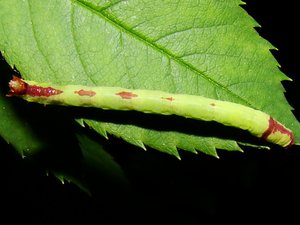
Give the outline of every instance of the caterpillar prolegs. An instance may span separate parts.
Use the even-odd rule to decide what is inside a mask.
[[[174,94],[153,90],[134,90],[117,87],[92,87],[76,85],[70,85],[62,86],[46,84],[30,81],[26,81],[14,76],[9,83],[10,90],[9,96],[17,95],[30,102],[35,102],[43,104],[57,104],[74,106],[93,107],[115,110],[134,110],[146,113],[151,113],[167,115],[172,114],[189,118],[206,121],[215,121],[224,125],[238,128],[249,131],[253,135],[275,144],[285,147],[289,147],[295,143],[295,139],[292,131],[274,119],[269,115],[261,111],[235,103],[207,98],[201,96],[178,94]]]

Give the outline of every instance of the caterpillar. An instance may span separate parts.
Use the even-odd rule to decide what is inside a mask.
[[[8,96],[18,96],[30,102],[34,102],[44,104],[55,104],[75,106],[92,107],[114,110],[134,110],[146,113],[151,113],[167,115],[172,114],[198,120],[209,121],[215,121],[224,125],[238,128],[249,131],[253,135],[257,137],[286,148],[295,144],[295,138],[291,130],[287,128],[269,115],[261,111],[232,102],[217,100],[195,95],[175,94],[154,90],[139,90],[127,89],[119,87],[94,87],[75,85],[68,85],[64,86],[54,85],[32,81],[26,81],[13,75],[12,79],[9,83],[9,92]]]

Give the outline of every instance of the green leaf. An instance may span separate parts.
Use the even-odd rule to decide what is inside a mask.
[[[33,130],[29,123],[16,111],[21,111],[20,109],[16,108],[8,98],[4,97],[2,92],[0,92],[0,135],[19,152],[19,154],[23,157],[28,153],[32,154],[37,152],[46,146],[45,145],[44,141],[39,138]]]
[[[128,181],[121,167],[120,166],[106,150],[105,152],[105,147],[101,145],[97,142],[88,136],[81,134],[77,134],[78,141],[82,152],[83,158],[82,162],[87,174],[89,173],[91,178],[94,180],[97,176],[102,178],[102,179],[99,179],[101,186],[104,186],[103,182],[103,178],[105,178],[110,182],[106,182],[106,185],[111,185],[112,183],[125,186],[128,185]]]
[[[72,182],[78,186],[82,190],[88,194],[92,196],[95,188],[99,191],[100,190],[107,190],[114,186],[126,188],[128,185],[128,181],[121,167],[106,150],[105,146],[101,145],[90,137],[86,135],[77,133],[76,135],[77,137],[79,146],[82,154],[81,155],[80,160],[74,158],[71,162],[63,162],[58,166],[54,164],[58,162],[55,159],[54,162],[50,162],[47,170],[52,173],[63,183],[66,181],[68,182]],[[60,151],[64,151],[61,148]],[[58,156],[60,154],[55,154]]]
[[[178,1],[168,0],[164,1],[158,0],[145,1],[137,0],[120,1],[94,0],[85,1],[81,0],[23,0],[1,0],[0,5],[0,50],[10,65],[14,65],[26,79],[64,84],[119,86],[128,88],[153,89],[171,92],[198,95],[240,103],[266,112],[293,130],[296,136],[296,142],[300,143],[300,126],[284,96],[284,89],[280,81],[289,79],[278,69],[278,64],[269,51],[273,46],[257,34],[253,27],[258,25],[239,5],[242,1],[236,0],[192,0]],[[251,140],[245,141],[238,138],[226,135],[226,130],[220,135],[209,132],[206,125],[196,123],[200,132],[187,132],[187,129],[167,129],[160,123],[153,127],[135,121],[134,117],[132,121],[122,122],[123,117],[113,117],[109,120],[100,112],[98,116],[89,119],[83,115],[84,121],[102,135],[112,134],[142,148],[146,145],[179,157],[177,148],[194,152],[199,150],[217,157],[216,148],[228,150],[240,150],[236,140],[251,144]]]

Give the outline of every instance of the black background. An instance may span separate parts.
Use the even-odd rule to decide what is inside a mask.
[[[62,224],[75,223],[81,221],[87,224],[200,224],[205,221],[238,221],[242,223],[253,221],[285,219],[293,219],[296,224],[300,198],[299,190],[300,160],[299,147],[294,147],[288,150],[279,149],[265,150],[246,149],[244,153],[219,151],[220,159],[216,159],[202,154],[196,155],[181,151],[181,161],[171,156],[152,150],[145,152],[133,149],[122,141],[114,139],[110,145],[111,149],[117,149],[112,152],[124,170],[130,182],[130,186],[126,188],[122,186],[95,190],[92,197],[86,194],[75,185],[71,183],[62,184],[52,175],[46,176],[45,171],[39,166],[29,161],[21,159],[10,146],[0,139],[0,220],[12,222],[18,220],[32,224]],[[300,37],[297,30],[299,18],[296,5],[291,5],[292,1],[248,0],[245,8],[251,16],[255,18],[262,27],[257,29],[260,34],[280,50],[272,52],[281,65],[282,71],[295,81],[282,83],[287,91],[286,96],[291,105],[295,108],[295,115],[299,121],[300,106],[297,95],[297,91],[300,87],[298,59]]]

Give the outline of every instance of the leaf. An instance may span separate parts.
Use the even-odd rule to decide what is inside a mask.
[[[23,157],[28,153],[32,154],[37,152],[46,146],[45,145],[44,141],[39,138],[33,130],[29,123],[16,112],[17,109],[13,106],[12,102],[9,102],[8,99],[3,96],[3,92],[0,95],[0,119],[1,117],[0,126],[0,134],[6,141],[8,143],[14,146],[14,147],[19,153]]]
[[[106,148],[86,135],[77,133],[76,134],[82,155],[81,154],[80,160],[76,159],[72,159],[72,162],[65,162],[55,166],[55,162],[51,162],[48,170],[52,173],[63,183],[66,181],[68,182],[72,182],[78,186],[82,190],[88,194],[93,195],[94,189],[101,190],[108,190],[115,186],[122,188],[126,188],[128,185],[128,181],[121,167],[105,149]],[[60,149],[62,151],[64,150]]]
[[[296,143],[300,141],[300,128],[284,96],[284,91],[281,81],[289,79],[278,69],[278,64],[269,51],[273,46],[257,34],[253,27],[258,25],[239,5],[242,1],[236,0],[217,1],[211,0],[160,1],[156,0],[147,1],[131,0],[123,1],[117,0],[113,1],[53,0],[42,1],[36,0],[1,0],[0,5],[0,50],[10,65],[15,65],[24,78],[40,81],[67,84],[118,86],[129,88],[152,89],[203,96],[240,103],[266,112],[293,130],[296,136]],[[195,123],[199,131],[192,133],[178,127],[174,130],[167,127],[162,123],[156,123],[155,128],[135,121],[136,113],[131,122],[126,117],[113,117],[108,120],[102,118],[103,113],[101,111],[98,116],[88,119],[84,116],[86,123],[105,136],[110,133],[142,148],[146,145],[179,157],[177,148],[195,152],[196,149],[217,157],[216,148],[228,150],[241,150],[235,140],[251,144],[251,140],[246,141],[227,135],[226,127],[221,135],[207,132],[209,124]],[[166,119],[162,117],[160,122]]]
[[[97,142],[86,135],[81,134],[77,134],[78,141],[82,151],[83,157],[82,163],[84,168],[94,181],[96,176],[101,177],[102,178],[97,180],[100,181],[102,187],[105,185],[109,186],[113,183],[115,184],[124,186],[128,185],[128,181],[121,167],[120,166],[106,150],[105,152],[105,147],[101,145]],[[104,185],[103,178],[107,180]]]

